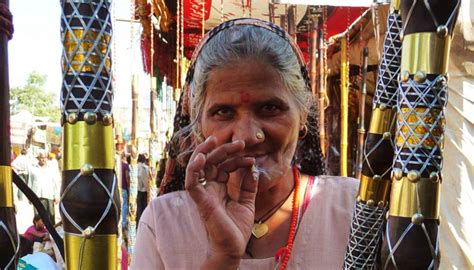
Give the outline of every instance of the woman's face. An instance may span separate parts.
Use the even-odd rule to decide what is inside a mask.
[[[43,223],[42,219],[38,219],[40,220],[36,221],[35,226],[37,229],[41,229],[45,227],[44,223]]]
[[[242,155],[255,157],[257,168],[261,170],[260,178],[274,180],[288,173],[291,166],[291,162],[296,148],[302,116],[295,98],[286,88],[278,73],[269,65],[259,60],[253,59],[246,59],[239,62],[226,65],[210,72],[206,88],[205,100],[200,119],[201,130],[205,138],[212,135],[216,137],[219,145],[225,143],[240,140],[245,141],[245,149]],[[258,138],[257,133],[263,133],[263,138]]]

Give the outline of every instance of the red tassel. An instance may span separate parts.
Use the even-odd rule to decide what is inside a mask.
[[[277,262],[281,261],[281,259],[285,257],[288,251],[288,247],[286,246],[281,248],[275,253],[275,259]]]

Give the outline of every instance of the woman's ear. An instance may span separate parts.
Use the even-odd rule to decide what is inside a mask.
[[[303,127],[307,124],[307,120],[309,112],[305,110],[301,112],[300,117],[300,130],[304,128]]]

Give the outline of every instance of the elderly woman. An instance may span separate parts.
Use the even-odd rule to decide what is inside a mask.
[[[353,206],[358,186],[356,181],[337,177],[313,176],[304,173],[321,174],[324,170],[319,146],[316,142],[314,118],[307,74],[301,54],[291,38],[280,28],[267,22],[253,19],[237,19],[222,24],[209,32],[195,52],[188,75],[183,104],[180,109],[184,112],[189,108],[190,121],[180,120],[187,125],[177,133],[182,149],[181,156],[186,156],[187,163],[184,177],[186,190],[169,193],[154,200],[145,211],[140,222],[131,269],[285,269],[340,269],[343,263]]]

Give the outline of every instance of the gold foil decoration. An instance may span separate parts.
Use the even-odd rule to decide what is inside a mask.
[[[440,37],[437,33],[431,32],[423,32],[421,33],[415,33],[404,36],[402,47],[401,70],[405,71],[406,70],[413,74],[420,70],[425,72],[427,74],[446,74],[448,66],[451,37],[448,35],[444,37]]]
[[[12,168],[9,166],[0,166],[0,207],[13,207],[13,196],[12,177]]]
[[[439,206],[440,186],[439,182],[435,183],[426,178],[423,178],[419,181],[415,183],[410,182],[405,176],[399,181],[392,181],[390,200],[390,215],[394,216],[410,218],[416,214],[422,214],[427,219],[438,219],[439,215]]]
[[[117,237],[115,234],[107,235],[96,235],[92,238],[88,239],[78,235],[70,234],[66,233],[65,237],[66,269],[71,270],[96,269],[111,270],[116,270],[117,252]],[[81,246],[83,250],[81,252]]]
[[[411,108],[400,108],[401,113],[397,117],[399,122],[404,124],[400,128],[400,132],[396,138],[396,142],[397,146],[402,147],[407,144],[411,146],[417,146],[423,138],[423,146],[426,148],[431,148],[435,147],[437,141],[434,137],[440,137],[442,134],[444,124],[444,120],[441,120],[440,125],[433,128],[431,132],[429,131],[430,125],[433,125],[438,118],[441,111],[441,109],[429,108],[420,108],[409,109]],[[428,133],[430,133],[427,138],[423,137]],[[408,125],[408,126],[403,122],[405,121]]]
[[[87,63],[83,65],[81,64],[84,62],[86,62],[86,58],[84,54],[76,54],[73,59],[71,64],[72,68],[75,72],[94,72],[98,69],[100,65],[102,60],[101,57],[97,56],[91,55],[87,58]],[[105,65],[105,69],[102,69],[103,73],[104,72],[110,69],[111,63],[110,59],[106,59]],[[66,63],[63,63],[63,68],[66,72],[70,72],[69,67]]]
[[[91,125],[87,124],[83,121],[80,121],[73,125],[66,123],[63,128],[64,132],[64,166],[63,170],[80,170],[86,162],[96,169],[114,169],[114,150],[113,129],[112,125],[104,126],[101,122],[97,122]]]
[[[389,198],[391,181],[389,180],[374,180],[373,178],[363,175],[361,177],[359,190],[359,194],[361,201],[367,202],[371,200],[378,203],[379,201],[387,202]]]
[[[109,34],[104,32],[103,32],[99,38],[100,33],[92,30],[87,31],[83,29],[75,29],[71,31],[67,30],[64,34],[64,49],[70,63],[74,71],[79,72],[95,72],[103,60],[103,56],[107,56],[107,49],[110,43],[111,38]],[[110,57],[105,58],[105,69],[101,70],[105,72],[110,69],[111,65]],[[69,71],[69,67],[67,62],[63,62],[63,70]],[[96,48],[93,46],[97,40]]]
[[[64,34],[64,46],[67,52],[69,53],[74,51],[76,46],[79,43],[76,41],[80,41],[80,48],[85,52],[89,51],[93,46],[97,39],[99,41],[96,47],[104,55],[107,51],[108,44],[110,44],[111,38],[110,34],[103,32],[102,37],[101,35],[99,39],[99,32],[92,30],[87,31],[83,29],[74,29],[71,31],[67,30]]]
[[[383,134],[386,132],[391,130],[391,125],[396,111],[393,109],[388,108],[383,110],[379,108],[376,108],[372,110],[372,114],[369,128],[368,133],[373,134]]]

